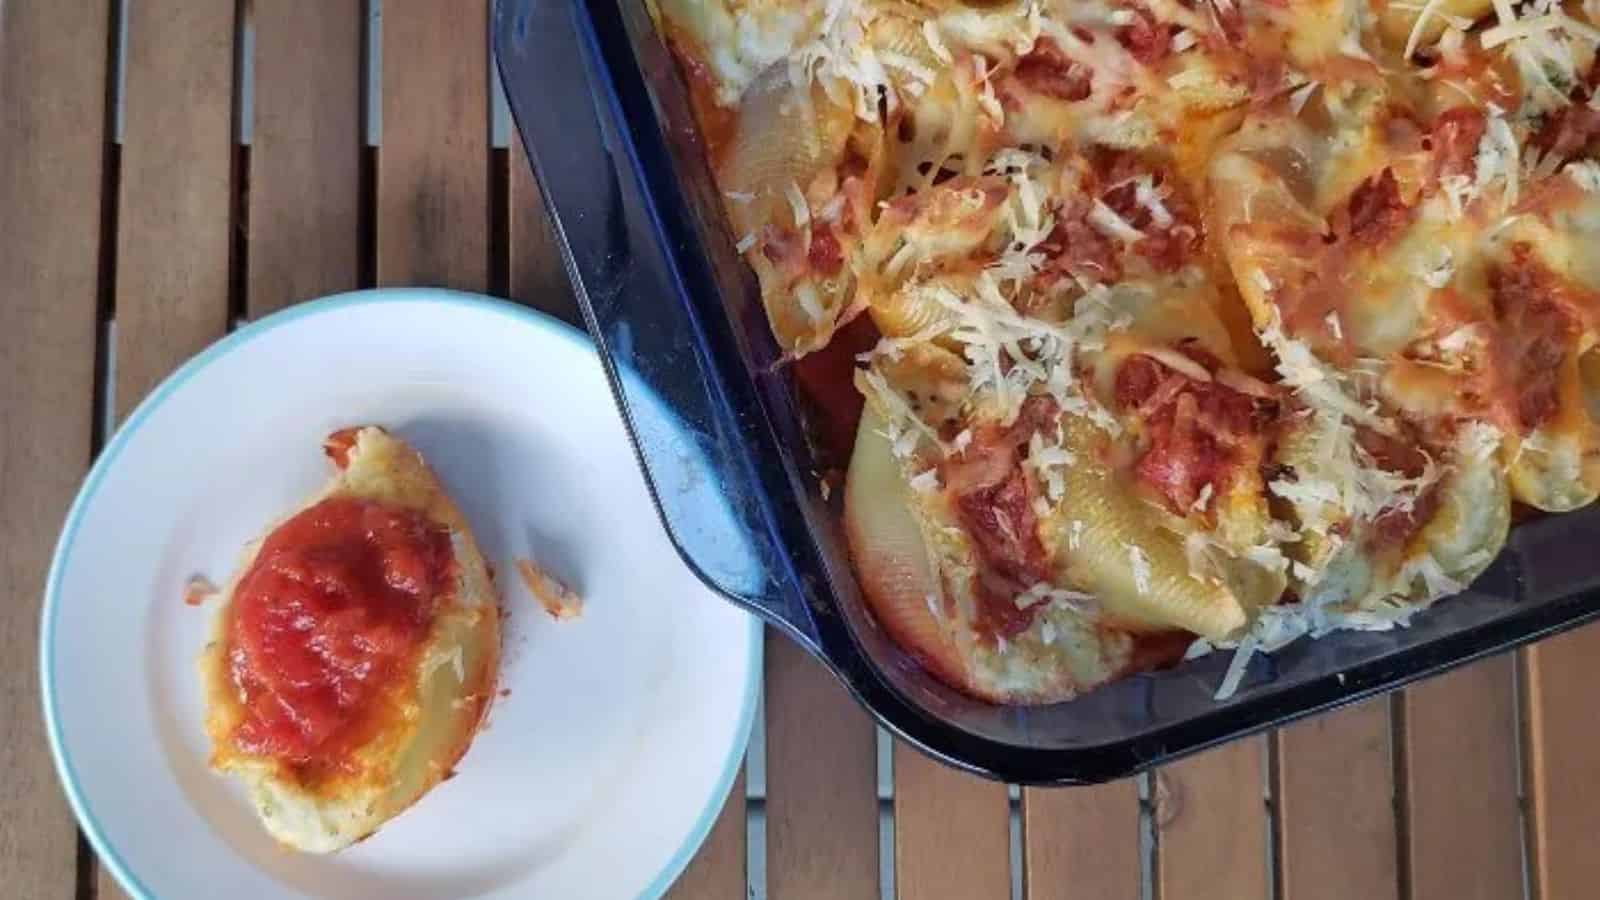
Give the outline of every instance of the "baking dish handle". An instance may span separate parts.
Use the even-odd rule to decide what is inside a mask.
[[[697,308],[687,284],[715,287],[709,272],[684,272],[683,266],[708,265],[697,252],[672,252],[694,238],[668,234],[643,182],[648,164],[665,165],[659,152],[640,153],[623,127],[627,119],[595,35],[595,24],[579,0],[502,0],[496,7],[493,33],[498,65],[513,115],[553,222],[557,242],[661,518],[680,555],[705,583],[817,650],[817,631],[775,527],[754,455],[772,439],[764,423],[733,411],[756,407],[751,385],[729,377],[713,360],[718,352],[734,358],[742,351],[726,319]]]

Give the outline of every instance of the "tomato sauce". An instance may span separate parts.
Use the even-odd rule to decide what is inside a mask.
[[[1485,114],[1473,105],[1450,108],[1436,118],[1430,131],[1429,142],[1433,155],[1435,178],[1468,175],[1474,171],[1476,153],[1486,126]]]
[[[1385,168],[1380,174],[1364,181],[1353,191],[1348,202],[1348,235],[1353,242],[1368,246],[1377,246],[1385,243],[1405,227],[1409,220],[1411,211],[1405,204],[1400,195],[1398,182],[1392,168]]]
[[[1093,85],[1093,72],[1066,56],[1051,38],[1040,38],[1029,53],[1020,58],[1016,64],[1014,77],[1033,92],[1068,102],[1081,102],[1091,96]]]
[[[881,336],[869,316],[863,315],[840,327],[823,347],[794,361],[792,367],[807,431],[813,445],[814,461],[819,470],[843,470],[848,466],[863,405],[863,398],[854,386],[855,358],[876,345]]]
[[[449,533],[416,513],[368,500],[341,497],[323,500],[288,520],[271,533],[236,589],[227,637],[229,673],[246,709],[231,739],[239,751],[278,758],[310,774],[350,770],[349,752],[366,740],[381,723],[398,686],[406,683],[455,568]]]
[[[1132,644],[1128,660],[1119,674],[1123,676],[1172,668],[1180,662],[1196,638],[1192,633],[1180,630],[1161,631],[1129,634]]]
[[[1539,262],[1525,243],[1513,247],[1513,265],[1498,267],[1490,273],[1491,300],[1498,323],[1495,339],[1495,354],[1502,386],[1502,402],[1514,411],[1516,422],[1528,432],[1553,419],[1559,404],[1559,378],[1570,347],[1574,346],[1578,323],[1570,308],[1576,302],[1564,279]]]
[[[997,638],[1010,638],[1030,628],[1039,605],[1017,608],[1014,597],[1052,576],[1048,556],[1037,535],[1037,522],[1033,508],[1038,489],[1022,468],[1022,452],[1035,431],[1059,412],[1052,401],[1035,397],[1026,402],[1016,422],[1008,428],[989,426],[979,430],[964,456],[945,460],[941,466],[942,479],[954,496],[957,515],[973,542],[981,564],[977,577],[977,608],[973,623],[974,631]]]
[[[1137,60],[1144,65],[1152,66],[1167,56],[1171,49],[1172,28],[1164,23],[1160,23],[1145,9],[1136,7],[1131,10],[1133,18],[1129,24],[1118,28],[1116,34],[1117,41]]]
[[[1585,153],[1600,137],[1600,109],[1593,109],[1585,103],[1575,103],[1551,112],[1541,128],[1531,138],[1530,145],[1540,151],[1542,155],[1553,155],[1564,160]]]
[[[1168,273],[1179,271],[1199,250],[1201,233],[1197,209],[1165,162],[1142,158],[1127,151],[1098,151],[1091,156],[1100,184],[1106,186],[1098,198],[1128,224],[1146,235],[1131,248],[1158,271]],[[1158,226],[1153,213],[1139,198],[1139,189],[1134,181],[1147,177],[1173,220]]]
[[[1197,382],[1142,353],[1128,358],[1116,372],[1114,393],[1118,406],[1143,418],[1145,430],[1144,450],[1134,464],[1134,476],[1158,492],[1172,512],[1182,516],[1193,507],[1208,484],[1219,494],[1244,456],[1238,449],[1247,436],[1261,432],[1267,411],[1258,408],[1256,399],[1215,382]],[[1212,373],[1221,367],[1217,358],[1196,345],[1182,341],[1174,347]]]
[[[1045,266],[1039,277],[1041,284],[1048,285],[1067,277],[1083,277],[1093,281],[1110,282],[1122,277],[1116,244],[1086,221],[1090,206],[1080,200],[1067,204],[1058,213],[1054,228],[1037,249],[1045,257]]]

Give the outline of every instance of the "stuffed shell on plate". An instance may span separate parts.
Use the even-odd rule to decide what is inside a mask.
[[[1574,509],[1600,497],[1600,255],[1600,113],[1594,5],[1518,2],[1008,0],[999,3],[784,0],[662,0],[657,18],[685,73],[735,243],[756,272],[776,340],[790,360],[815,352],[857,318],[877,336],[852,373],[863,400],[841,510],[862,591],[882,628],[944,681],[994,703],[1061,701],[1117,677],[1218,648],[1267,649],[1340,628],[1388,629],[1471,583],[1500,552],[1517,503],[1550,513]]]

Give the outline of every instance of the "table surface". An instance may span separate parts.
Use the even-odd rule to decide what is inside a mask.
[[[43,578],[57,529],[79,480],[119,419],[168,371],[239,323],[318,295],[375,285],[440,285],[506,296],[572,319],[575,310],[532,177],[508,125],[487,57],[488,0],[10,0],[0,8],[0,605],[0,893],[19,898],[122,896],[80,837],[52,770],[41,721],[35,655]],[[769,635],[763,721],[747,767],[708,841],[670,896],[701,898],[1134,898],[1442,898],[1591,897],[1600,878],[1600,751],[1594,751],[1590,680],[1600,675],[1600,631],[1590,628],[1475,665],[1396,694],[1197,756],[1140,779],[1075,790],[1010,790],[942,767],[884,738],[827,674],[783,639]]]

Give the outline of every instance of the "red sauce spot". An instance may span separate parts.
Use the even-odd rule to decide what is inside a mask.
[[[825,226],[814,228],[812,235],[808,259],[811,270],[827,277],[833,277],[839,273],[843,264],[843,256],[839,242],[831,230]]]
[[[1256,399],[1215,382],[1198,382],[1143,354],[1126,359],[1115,375],[1114,396],[1119,406],[1136,414],[1144,421],[1146,447],[1134,464],[1134,476],[1155,490],[1175,514],[1184,515],[1196,502],[1207,484],[1220,493],[1234,469],[1244,460],[1240,448],[1245,437],[1261,431],[1267,411],[1258,408]],[[1175,348],[1214,373],[1220,366],[1215,357],[1191,342],[1181,342]]]
[[[1040,278],[1046,285],[1063,277],[1077,276],[1100,282],[1110,282],[1121,278],[1121,266],[1117,255],[1118,249],[1114,241],[1086,222],[1089,205],[1079,200],[1063,208],[1058,214],[1055,226],[1038,248],[1047,261]]]
[[[1119,368],[1114,379],[1114,396],[1119,406],[1125,409],[1136,408],[1153,395],[1156,390],[1172,374],[1170,369],[1150,357],[1140,354],[1129,357]]]
[[[1148,66],[1156,63],[1167,56],[1171,48],[1171,33],[1167,26],[1158,22],[1144,9],[1136,8],[1131,10],[1134,16],[1133,22],[1117,29],[1116,36],[1119,43],[1138,61]]]
[[[1244,14],[1240,4],[1236,3],[1212,5],[1211,11],[1224,37],[1228,43],[1237,46],[1243,41],[1245,34],[1245,25]],[[1253,96],[1262,96],[1262,94],[1253,94]],[[1271,5],[1278,6],[1274,1]]]
[[[1427,489],[1414,499],[1409,509],[1390,509],[1380,514],[1373,522],[1373,529],[1370,540],[1374,546],[1381,547],[1403,548],[1422,527],[1432,519],[1440,504],[1441,498],[1438,490],[1436,485]]]
[[[1600,109],[1595,109],[1584,103],[1579,102],[1567,105],[1551,113],[1542,126],[1531,138],[1530,145],[1536,148],[1543,154],[1553,154],[1562,159],[1570,158],[1579,154],[1600,138]]]
[[[1034,432],[1058,412],[1051,401],[1039,397],[1027,401],[1016,423],[1007,429],[995,426],[979,429],[964,456],[944,461],[940,475],[954,495],[957,514],[975,544],[982,565],[977,579],[979,605],[973,626],[980,633],[1009,638],[1030,628],[1037,611],[1036,607],[1016,608],[1014,597],[1051,576],[1047,555],[1037,536],[1037,521],[1032,508],[1037,490],[1020,465],[1019,450]]]
[[[347,468],[349,453],[356,443],[356,437],[361,429],[356,426],[335,431],[324,440],[323,448],[326,455],[341,470]]]
[[[1264,106],[1274,98],[1282,95],[1282,87],[1287,66],[1283,59],[1276,55],[1259,56],[1246,53],[1244,77],[1255,105]],[[1228,43],[1237,46],[1242,38],[1242,26],[1240,36],[1231,35],[1224,24],[1224,32]],[[1212,45],[1213,41],[1208,39],[1209,35],[1201,35],[1202,44]],[[1219,21],[1227,21],[1222,16]]]
[[[1505,401],[1514,409],[1516,422],[1529,432],[1553,418],[1557,408],[1560,370],[1577,329],[1577,322],[1567,306],[1569,287],[1562,278],[1533,257],[1529,246],[1521,243],[1513,248],[1513,264],[1496,267],[1490,274],[1491,299],[1498,324],[1495,337],[1495,356]]]
[[[1032,508],[1029,486],[1021,468],[1013,465],[999,483],[973,489],[956,498],[961,517],[977,542],[980,554],[991,567],[1005,578],[1030,579],[1022,588],[1044,579],[1049,574],[1042,569],[1044,551],[1036,536],[1036,522]]]
[[[1159,272],[1175,272],[1188,262],[1201,243],[1198,216],[1194,206],[1166,165],[1158,161],[1144,160],[1132,153],[1117,151],[1099,151],[1093,160],[1100,184],[1108,186],[1099,199],[1121,218],[1146,235],[1133,246],[1134,252],[1143,257]],[[1161,195],[1161,204],[1172,218],[1171,223],[1156,225],[1153,211],[1139,199],[1139,188],[1134,179],[1149,178],[1151,187]]]
[[[1132,642],[1130,657],[1121,674],[1129,674],[1167,669],[1179,663],[1195,638],[1194,634],[1179,630],[1131,634]]]
[[[1367,179],[1353,191],[1348,202],[1348,235],[1355,242],[1369,246],[1381,245],[1402,229],[1409,219],[1410,211],[1400,197],[1398,183],[1392,169],[1386,167],[1380,175]]]
[[[1198,243],[1198,233],[1192,229],[1182,231],[1174,229],[1149,234],[1134,246],[1135,252],[1146,258],[1149,263],[1158,271],[1169,273],[1175,272],[1186,264]]]
[[[1372,458],[1373,463],[1380,469],[1409,478],[1416,478],[1424,474],[1429,459],[1422,449],[1422,437],[1403,423],[1401,435],[1391,436],[1364,426],[1357,426],[1355,434],[1356,443]],[[1404,547],[1421,527],[1432,519],[1442,499],[1435,485],[1414,498],[1409,508],[1391,508],[1379,514],[1374,520],[1369,542],[1376,547]]]
[[[1472,106],[1460,106],[1446,111],[1435,120],[1429,135],[1432,147],[1435,179],[1452,175],[1469,175],[1475,170],[1475,155],[1485,129],[1485,116],[1481,110]]]
[[[384,719],[395,692],[411,680],[410,669],[431,625],[437,603],[455,570],[449,534],[414,512],[354,498],[330,498],[300,512],[271,533],[237,588],[227,639],[231,679],[243,698],[244,716],[231,738],[240,751],[280,758],[309,775],[350,769],[349,751],[361,744]]]
[[[1173,427],[1170,416],[1152,423],[1148,433],[1150,445],[1135,464],[1134,475],[1157,490],[1174,513],[1184,514],[1197,500],[1204,487],[1209,484],[1215,489],[1222,482],[1231,462],[1229,454],[1218,446],[1214,438],[1191,427]]]
[[[958,497],[956,505],[960,519],[977,544],[978,553],[985,565],[979,575],[981,603],[974,625],[981,632],[1010,637],[1028,629],[1035,613],[1031,608],[1017,609],[1013,598],[1033,585],[1050,577],[1045,552],[1037,536],[1037,524],[1032,508],[1032,490],[1021,468],[1014,465],[1002,481],[994,485],[975,489]]]
[[[853,381],[856,357],[875,346],[880,336],[869,316],[859,316],[836,331],[830,341],[821,348],[796,360],[792,365],[820,468],[843,468],[848,461],[853,446],[863,400]]]
[[[1014,72],[1015,78],[1032,91],[1064,101],[1075,102],[1087,99],[1092,91],[1092,71],[1068,58],[1054,41],[1048,38],[1040,38],[1030,52],[1018,60]]]
[[[1386,471],[1399,474],[1407,478],[1418,478],[1426,470],[1427,458],[1421,448],[1422,444],[1420,435],[1406,433],[1398,437],[1388,435],[1365,426],[1357,426],[1355,436],[1356,442],[1372,459],[1377,466]]]

